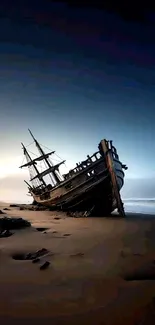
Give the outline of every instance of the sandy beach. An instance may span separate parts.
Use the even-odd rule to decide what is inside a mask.
[[[155,262],[155,219],[150,216],[128,215],[125,220],[115,216],[104,218],[70,218],[63,213],[47,211],[35,211],[19,210],[19,208],[10,208],[8,204],[1,204],[0,209],[10,217],[21,217],[31,222],[32,227],[21,230],[13,231],[13,235],[7,238],[0,238],[0,323],[5,324],[33,324],[36,320],[38,324],[104,324],[108,325],[127,324],[155,324]],[[30,260],[20,260],[14,259],[17,254],[33,252],[45,248],[50,252],[41,258],[38,263],[34,263]],[[40,270],[40,265],[49,260],[50,264],[46,270]],[[36,228],[44,228],[39,232]],[[6,207],[10,210],[2,210]]]

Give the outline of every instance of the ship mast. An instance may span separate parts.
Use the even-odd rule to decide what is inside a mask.
[[[49,154],[45,154],[44,150],[43,150],[38,142],[35,138],[30,130],[28,129],[29,132],[35,143],[38,150],[41,155],[40,159],[41,158],[44,159],[48,167],[49,168],[38,175],[39,177],[39,175],[43,177],[44,176],[51,173],[56,182],[56,183],[60,183],[61,182],[61,178],[56,172],[60,173],[58,169],[61,164],[65,162],[66,161],[63,161],[55,165],[53,165],[51,161],[51,164],[48,159]],[[37,175],[33,178],[33,179],[37,178]],[[53,153],[55,152],[50,152]]]
[[[32,159],[23,143],[22,144],[21,142],[24,153],[25,157],[26,156],[28,163],[24,165],[23,164],[20,168],[27,166],[33,166],[34,169],[37,175],[37,176],[42,183],[46,186],[46,184],[44,180],[42,180],[44,179],[39,177],[40,174],[36,166],[36,162],[33,160]]]

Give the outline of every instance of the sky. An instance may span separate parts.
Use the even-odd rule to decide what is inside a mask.
[[[1,151],[0,166],[0,201],[26,201],[31,199],[27,196],[27,189],[23,179],[30,180],[27,171],[18,168],[23,161],[21,142],[28,146],[32,141],[27,129],[30,128],[40,143],[53,150],[66,161],[68,168],[74,167],[75,163],[85,159],[87,154],[93,154],[97,149],[98,144],[102,138],[113,140],[118,152],[121,161],[128,166],[124,188],[122,192],[125,196],[130,197],[137,195],[137,185],[140,195],[146,197],[155,197],[155,140],[155,106],[155,25],[153,19],[146,23],[125,21],[116,14],[92,9],[83,9],[69,8],[63,4],[53,4],[47,5],[45,1],[44,6],[30,9],[26,7],[18,13],[14,8],[8,15],[1,15],[0,22],[0,28],[3,32],[0,36],[0,147]],[[140,190],[144,183],[144,192]],[[33,147],[29,146],[33,153]]]

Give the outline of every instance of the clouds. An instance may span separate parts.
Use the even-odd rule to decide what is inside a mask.
[[[12,202],[14,201],[18,203],[19,202],[26,202],[33,201],[30,199],[32,198],[27,196],[28,191],[25,182],[24,184],[24,179],[22,175],[17,174],[9,176],[8,176],[2,179],[0,179],[0,201],[8,202]]]
[[[21,169],[19,169],[19,167],[21,164],[23,159],[22,155],[16,156],[11,156],[10,154],[10,150],[9,150],[7,155],[2,156],[0,162],[0,179],[12,175],[16,174],[17,175],[22,175],[23,173],[23,177],[28,175],[27,174],[26,172],[22,173]]]
[[[122,198],[155,198],[155,176],[154,178],[138,179],[125,179],[125,183],[124,186],[121,191]]]

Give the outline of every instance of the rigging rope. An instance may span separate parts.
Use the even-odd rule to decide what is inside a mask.
[[[29,144],[30,145],[25,146],[26,148],[34,143],[34,141]]]
[[[51,151],[51,149],[41,144],[41,146],[45,148],[46,149]],[[64,159],[59,156],[55,153],[55,154],[59,159],[64,160]]]
[[[23,165],[25,160],[25,155],[22,160],[21,167]]]
[[[31,154],[36,156],[37,157],[39,156],[30,151],[28,151],[28,153],[32,153]]]
[[[60,156],[55,153],[54,154],[61,160],[66,160],[60,157]],[[41,146],[45,148],[46,149],[51,151],[51,149],[41,144]],[[51,159],[57,162],[58,162],[60,161],[54,158]],[[67,170],[68,168],[65,162],[64,163],[64,164],[66,168]],[[49,159],[49,160],[51,163],[53,162]]]

